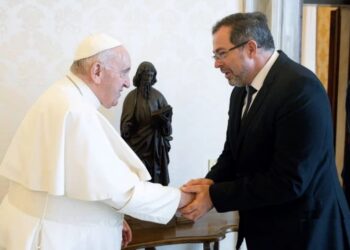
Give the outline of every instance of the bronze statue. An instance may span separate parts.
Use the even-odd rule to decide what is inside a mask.
[[[133,83],[136,88],[129,93],[124,101],[120,127],[121,135],[144,163],[148,170],[152,178],[151,182],[160,183],[167,186],[169,182],[169,175],[168,170],[170,145],[172,130],[171,122],[172,118],[172,107],[167,102],[164,96],[157,90],[153,86],[157,81],[156,77],[157,73],[156,69],[152,63],[148,62],[141,62],[133,79]]]

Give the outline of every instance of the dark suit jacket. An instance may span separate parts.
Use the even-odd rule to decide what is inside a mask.
[[[344,190],[348,205],[350,205],[350,79],[347,87],[346,102],[346,134],[345,149],[344,164],[342,174]]]
[[[350,249],[350,214],[337,175],[334,158],[331,110],[326,92],[317,78],[312,72],[289,59],[282,51],[269,72],[246,117],[241,122],[240,118],[245,89],[237,87],[233,89],[230,101],[229,118],[225,146],[216,164],[206,176],[216,182],[210,188],[210,195],[215,208],[220,212],[240,210],[239,242],[245,236],[248,249],[288,250],[341,250]]]

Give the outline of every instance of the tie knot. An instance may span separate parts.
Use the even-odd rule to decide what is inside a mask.
[[[248,86],[246,86],[246,91],[248,96],[252,96],[257,90],[253,87],[250,85]]]
[[[257,91],[254,87],[250,86],[246,86],[246,90],[247,94],[246,99],[247,97],[246,101],[247,100],[246,102],[245,109],[243,113],[242,120],[247,114],[249,109],[252,102],[252,98],[253,94]]]

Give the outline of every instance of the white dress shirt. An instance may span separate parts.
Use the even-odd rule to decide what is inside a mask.
[[[279,55],[277,51],[274,51],[273,53],[268,60],[261,70],[258,73],[253,80],[251,84],[252,87],[257,90],[252,96],[251,104],[250,105],[249,110],[251,106],[252,106],[256,96],[261,88],[266,77],[272,66],[275,62],[277,59]],[[246,96],[244,101],[244,105],[242,109],[242,116],[247,104],[247,96]]]

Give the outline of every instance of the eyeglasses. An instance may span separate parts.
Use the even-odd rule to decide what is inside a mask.
[[[245,45],[246,44],[251,40],[246,40],[248,41],[245,41],[225,51],[214,52],[213,59],[216,60],[221,60],[225,58],[230,51],[234,51],[233,50]]]

